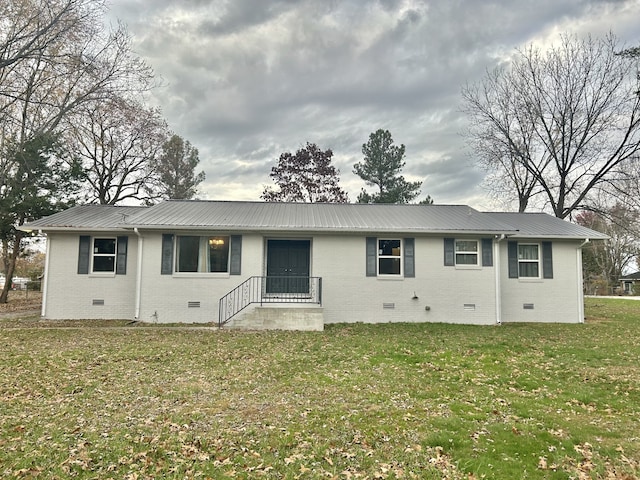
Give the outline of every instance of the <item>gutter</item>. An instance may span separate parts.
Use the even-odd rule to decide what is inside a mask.
[[[141,296],[142,274],[142,265],[143,243],[144,237],[140,233],[137,228],[133,229],[138,238],[137,264],[136,273],[135,300],[135,304],[134,319],[138,321],[140,314]]]
[[[589,243],[591,239],[587,238],[576,248],[577,282],[578,316],[578,323],[584,323],[585,319],[584,296],[584,289],[583,285],[584,281],[583,274],[583,267],[582,248]]]
[[[501,293],[500,270],[501,266],[500,259],[500,247],[499,243],[507,238],[505,234],[500,235],[495,237],[496,238],[494,251],[494,263],[495,291],[496,313],[496,325],[502,325],[501,312],[501,300],[502,296]]]
[[[41,313],[41,317],[45,317],[46,313],[47,296],[48,286],[48,278],[50,259],[50,241],[48,237],[46,237],[45,263],[44,272],[42,283],[42,296]],[[38,232],[41,234],[43,232]]]

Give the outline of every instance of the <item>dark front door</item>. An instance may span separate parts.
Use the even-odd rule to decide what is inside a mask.
[[[309,293],[310,256],[310,240],[267,240],[267,278],[266,293]]]

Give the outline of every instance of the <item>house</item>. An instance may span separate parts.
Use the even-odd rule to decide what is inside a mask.
[[[41,315],[50,319],[133,319],[148,322],[213,322],[231,327],[321,330],[325,324],[344,322],[440,322],[489,325],[505,322],[580,322],[584,321],[581,248],[588,241],[606,239],[603,234],[542,213],[485,213],[461,205],[321,204],[206,201],[168,201],[149,207],[82,205],[26,224],[22,229],[43,232],[48,239]]]
[[[621,288],[620,292],[625,295],[635,295],[638,290],[638,285],[640,285],[640,272],[637,272],[623,276],[619,279]]]

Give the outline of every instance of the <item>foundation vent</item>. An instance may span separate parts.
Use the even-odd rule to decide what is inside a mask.
[[[523,309],[532,310],[534,309],[534,304],[532,303],[526,303],[524,304],[523,305]]]
[[[383,309],[395,309],[395,303],[383,303]]]
[[[104,306],[105,302],[104,299],[93,299],[92,301],[92,305],[95,306]]]
[[[476,305],[474,304],[472,304],[468,303],[470,304],[465,304],[463,305],[463,309],[466,311],[475,311],[476,307]]]
[[[200,308],[201,304],[200,301],[188,301],[188,308]]]

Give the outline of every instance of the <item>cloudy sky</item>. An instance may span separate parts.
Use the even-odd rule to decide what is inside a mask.
[[[353,202],[364,184],[352,171],[354,163],[362,160],[362,145],[373,131],[382,128],[391,131],[396,144],[406,144],[406,178],[424,181],[421,198],[430,194],[437,203],[468,204],[481,209],[496,208],[481,187],[483,173],[477,169],[461,135],[465,128],[465,115],[460,112],[461,86],[479,81],[487,71],[521,47],[533,43],[543,46],[553,43],[561,33],[603,35],[611,31],[628,45],[640,45],[640,0],[430,0],[111,0],[110,17],[124,21],[134,38],[134,50],[152,66],[165,85],[153,92],[152,102],[160,106],[173,131],[197,146],[207,178],[201,189],[201,198],[225,200],[258,200],[265,185],[270,185],[269,171],[283,151],[294,152],[309,141],[334,152],[334,162],[341,172],[341,183]]]

